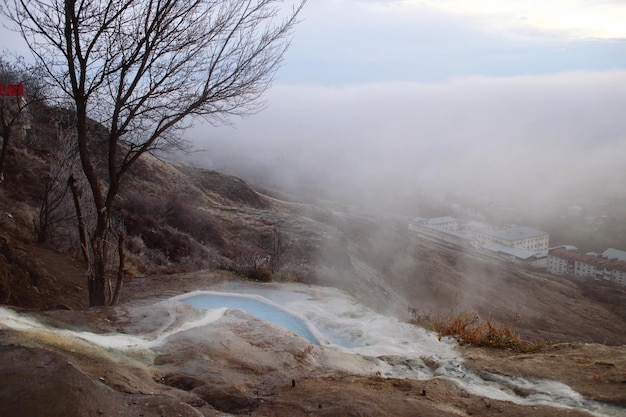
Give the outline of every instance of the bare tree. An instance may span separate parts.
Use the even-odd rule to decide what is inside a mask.
[[[37,67],[28,67],[17,57],[12,63],[0,57],[0,122],[1,126],[0,135],[2,139],[2,147],[0,151],[0,183],[4,182],[4,170],[6,158],[10,145],[15,138],[25,138],[30,119],[28,110],[36,103],[43,102],[45,89],[39,76]]]
[[[290,12],[281,11],[281,0],[124,0],[116,1],[86,0],[9,0],[4,12],[22,35],[50,78],[71,102],[77,117],[76,134],[82,168],[89,182],[97,214],[96,226],[88,232],[92,267],[88,274],[90,306],[107,304],[106,288],[108,283],[105,267],[109,246],[107,231],[112,209],[124,175],[143,153],[182,144],[182,133],[194,117],[201,117],[213,124],[227,122],[230,116],[250,114],[262,108],[261,95],[268,88],[285,52],[298,15],[306,0],[297,0]],[[98,154],[88,144],[91,135],[90,118],[105,126],[108,137],[105,155]],[[107,174],[99,175],[97,162],[104,162]]]
[[[72,119],[68,114],[53,115],[51,122],[55,123],[56,131],[56,137],[55,150],[51,155],[50,167],[43,181],[38,217],[35,226],[35,231],[38,242],[42,243],[56,237],[55,243],[62,244],[56,231],[58,227],[66,230],[65,236],[70,242],[73,234],[68,232],[68,225],[76,222],[75,207],[72,197],[69,178],[74,176],[75,171],[80,170],[78,153]],[[82,194],[80,190],[87,189],[85,180],[79,182],[74,184],[78,194]]]

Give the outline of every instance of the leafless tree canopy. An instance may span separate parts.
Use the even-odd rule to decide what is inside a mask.
[[[182,132],[196,116],[217,124],[227,122],[230,116],[251,114],[261,108],[260,96],[267,89],[288,45],[298,14],[306,0],[297,0],[289,12],[281,11],[283,0],[8,0],[4,13],[21,33],[47,74],[76,112],[76,135],[81,164],[89,182],[98,218],[94,230],[90,233],[95,287],[91,304],[104,304],[104,266],[107,255],[107,233],[111,210],[123,176],[142,153],[162,147],[182,145]],[[86,145],[90,138],[89,119],[97,121],[107,129],[107,155],[103,158]],[[95,167],[99,162],[107,167],[107,179],[99,176]]]
[[[125,162],[154,147],[177,144],[188,116],[200,116],[214,123],[225,122],[228,116],[248,114],[259,109],[259,97],[267,88],[288,44],[290,32],[303,2],[281,20],[278,0],[129,0],[111,2],[98,0],[72,1],[48,0],[12,0],[11,16],[55,83],[73,100],[88,101],[88,116],[102,123],[124,143],[129,145]]]
[[[30,123],[30,113],[34,104],[43,103],[45,99],[46,87],[40,73],[40,67],[26,65],[23,60],[16,56],[12,62],[0,56],[0,84],[20,84],[24,87],[25,95],[21,96],[17,95],[13,97],[6,95],[6,90],[1,94],[0,101],[0,137],[2,141],[2,146],[0,150],[0,185],[3,181],[4,169],[9,146],[15,139],[25,139],[26,131]]]

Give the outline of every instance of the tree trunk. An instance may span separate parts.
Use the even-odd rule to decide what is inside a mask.
[[[100,227],[101,222],[107,224],[106,213],[100,213],[98,217],[98,226],[95,231],[90,243],[92,257],[90,254],[87,238],[86,226],[84,220],[80,203],[80,198],[74,177],[71,175],[68,180],[69,185],[72,192],[78,221],[80,241],[82,251],[88,266],[87,275],[90,307],[106,305],[106,294],[105,289],[107,281],[105,268],[106,262],[106,227]]]
[[[76,130],[78,147],[82,168],[90,186],[95,206],[97,219],[96,226],[90,237],[92,264],[88,271],[89,297],[89,307],[107,305],[107,295],[106,291],[107,283],[106,271],[107,249],[107,236],[109,216],[109,211],[104,198],[97,173],[91,159],[88,147],[88,134],[86,100],[76,100],[77,114]]]
[[[10,138],[11,134],[10,127],[4,126],[4,121],[2,121],[3,125],[3,132],[2,137],[3,141],[2,148],[0,152],[0,183],[4,182],[4,168],[6,156],[8,150]]]
[[[177,149],[185,142],[181,135],[192,117],[205,117],[211,122],[226,122],[230,116],[253,114],[264,106],[258,100],[269,87],[286,51],[291,33],[306,0],[298,0],[290,13],[282,14],[277,0],[189,1],[79,2],[75,0],[23,1],[7,2],[5,15],[19,30],[38,60],[47,59],[42,65],[52,84],[60,87],[61,97],[73,101],[76,114],[76,139],[82,168],[89,185],[97,218],[95,228],[89,230],[89,247],[84,239],[83,250],[89,253],[89,270],[90,306],[106,305],[107,298],[113,297],[106,272],[108,225],[122,178],[144,153],[159,149]],[[108,152],[93,152],[88,145],[93,136],[89,129],[91,120],[101,123],[108,132]],[[108,176],[95,168],[107,164]],[[119,148],[121,137],[128,146]]]
[[[90,263],[90,259],[87,244],[88,244],[86,234],[86,227],[82,213],[82,210],[80,202],[80,198],[78,189],[76,185],[76,180],[72,174],[68,179],[68,183],[72,194],[78,222],[81,250],[83,254],[85,262]]]
[[[113,296],[110,305],[115,305],[119,300],[120,292],[122,287],[123,281],[123,276],[125,257],[124,247],[125,235],[123,229],[120,233],[118,243],[119,263],[117,279],[114,295]]]
[[[93,266],[91,279],[92,283],[92,287],[90,291],[90,307],[107,305],[107,299],[110,295],[107,290],[108,286],[108,279],[106,275],[107,246],[106,237],[106,228],[101,232],[99,227],[97,227],[92,240]]]
[[[39,216],[38,223],[36,223],[36,229],[37,239],[38,243],[42,243],[46,242],[48,238],[48,234],[50,223],[50,218],[49,199],[51,191],[51,180],[49,175],[44,182],[44,190],[40,207],[39,212]],[[71,176],[68,180],[68,185],[73,178]]]

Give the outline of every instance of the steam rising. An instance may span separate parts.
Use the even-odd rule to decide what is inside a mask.
[[[195,163],[235,173],[254,181],[298,191],[314,190],[323,196],[367,204],[379,201],[381,194],[392,199],[410,198],[419,193],[432,195],[456,193],[546,207],[559,203],[569,204],[604,196],[619,196],[625,193],[626,177],[623,172],[623,157],[626,153],[626,119],[622,116],[626,103],[626,70],[601,73],[578,72],[546,76],[507,78],[468,78],[432,85],[407,82],[381,83],[335,87],[296,85],[276,85],[268,95],[269,106],[263,113],[240,122],[235,127],[213,128],[198,126],[189,134],[197,146],[208,150],[191,158]]]
[[[492,373],[482,376],[475,373],[464,364],[452,340],[439,340],[433,332],[373,312],[338,290],[287,283],[264,286],[233,282],[220,285],[231,297],[238,295],[276,305],[306,321],[309,328],[316,329],[328,340],[335,340],[326,347],[313,347],[305,354],[313,362],[327,363],[339,370],[347,366],[355,373],[382,375],[386,377],[421,379],[445,378],[456,382],[460,387],[476,395],[527,405],[548,405],[560,408],[586,410],[597,416],[618,416],[622,409],[586,400],[578,393],[562,383],[546,380],[532,380]],[[191,314],[190,309],[179,304],[187,296],[180,296],[148,306],[126,306],[125,317],[135,324],[126,330],[135,329],[134,334],[113,333],[104,335],[53,328],[5,308],[0,308],[0,327],[34,334],[57,334],[74,348],[84,343],[125,351],[162,351],[180,335],[185,340],[195,340],[198,344],[220,339],[220,325],[237,328],[236,319],[225,315],[225,308],[213,310],[196,310]],[[286,348],[269,335],[262,329],[256,334],[242,333],[273,342],[249,343],[251,351],[265,348],[273,352]],[[518,390],[525,392],[523,396],[516,394]],[[153,329],[149,334],[143,333],[149,328]],[[201,291],[191,295],[203,295]]]

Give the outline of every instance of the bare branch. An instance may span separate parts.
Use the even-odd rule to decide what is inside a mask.
[[[93,272],[97,278],[93,295],[97,305],[106,304],[104,267],[108,248],[107,237],[110,214],[123,177],[144,153],[181,145],[183,132],[197,117],[215,124],[228,122],[231,117],[253,114],[263,108],[260,98],[271,84],[274,73],[281,63],[299,14],[307,0],[296,0],[296,6],[283,18],[281,8],[283,0],[124,0],[112,2],[97,0],[9,0],[4,13],[20,32],[54,84],[72,101],[76,115],[76,136],[82,168],[89,182],[97,215],[97,224],[90,234],[93,258]],[[108,149],[104,160],[89,148],[88,143],[91,133],[88,120],[93,120],[105,127],[108,133]],[[106,178],[102,178],[95,168],[97,161],[108,168]]]

